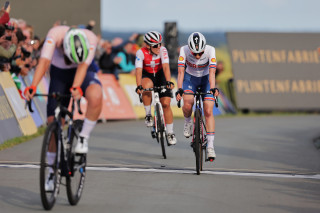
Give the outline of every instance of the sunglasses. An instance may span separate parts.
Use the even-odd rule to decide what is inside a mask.
[[[159,43],[157,44],[152,46],[152,48],[156,48],[161,47],[161,43]]]
[[[200,57],[205,53],[203,52],[199,53],[195,53],[191,52],[192,54],[192,55],[196,56],[199,55]]]

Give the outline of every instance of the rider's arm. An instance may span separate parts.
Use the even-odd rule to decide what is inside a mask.
[[[215,78],[216,68],[209,68],[209,78],[210,88],[215,88]]]
[[[34,74],[32,83],[30,84],[32,85],[36,87],[37,87],[37,86],[41,80],[47,70],[48,70],[51,63],[51,60],[50,60],[46,58],[40,58]]]
[[[137,86],[143,85],[142,84],[142,73],[143,65],[144,55],[141,49],[139,49],[136,54],[135,66],[136,70],[136,80]]]
[[[169,63],[169,58],[167,50],[165,47],[161,47],[160,50],[160,54],[163,70],[166,80],[167,81],[171,81],[171,75]]]
[[[137,86],[138,86],[142,85],[142,68],[136,68],[136,80]]]
[[[180,88],[182,88],[183,84],[184,75],[185,69],[185,65],[186,55],[184,51],[184,46],[180,48],[180,52],[178,60],[178,78],[177,82],[178,86],[178,90]]]

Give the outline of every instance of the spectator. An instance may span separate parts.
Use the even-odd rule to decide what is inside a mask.
[[[17,38],[14,33],[12,34],[7,33],[5,27],[2,25],[0,25],[0,57],[6,59],[8,63],[10,58],[11,59],[13,56],[16,50],[18,41],[17,42]]]
[[[217,63],[215,77],[217,85],[218,84],[222,81],[219,79],[219,78],[224,70],[224,66],[223,61],[218,61]]]
[[[10,3],[9,5],[6,9],[2,8],[0,12],[0,24],[4,24],[3,25],[9,22],[10,18],[9,15],[11,8]]]
[[[117,55],[117,57],[121,58],[120,62],[118,65],[121,70],[126,73],[131,73],[129,74],[135,75],[135,67],[134,62],[135,58],[134,53],[133,43],[131,41],[127,41],[129,42],[126,42],[123,48],[123,51],[120,51]]]
[[[102,73],[107,73],[114,74],[116,78],[117,80],[118,78],[118,69],[117,64],[119,64],[122,58],[116,57],[116,49],[112,47],[112,44],[108,41],[106,40],[103,45],[104,51],[102,55],[99,60],[99,65],[102,71]]]

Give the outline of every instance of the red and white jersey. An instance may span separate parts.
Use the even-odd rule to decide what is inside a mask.
[[[160,46],[160,51],[159,55],[152,54],[147,47],[144,47],[138,50],[136,54],[135,67],[137,68],[141,68],[147,72],[150,73],[156,73],[160,70],[162,69],[162,64],[169,63],[169,58],[168,53],[166,48],[162,46],[161,48]]]
[[[196,58],[192,53],[189,48],[188,45],[186,45],[182,47],[181,46],[180,53],[178,60],[178,67],[186,67],[186,72],[191,75],[197,77],[201,77],[209,74],[209,68],[216,68],[216,63],[215,48],[209,45],[206,45],[204,52],[200,58],[201,59],[196,59]]]
[[[64,38],[65,35],[70,28],[69,26],[58,26],[50,29],[46,37],[46,39],[43,47],[41,51],[41,58],[46,58],[52,61],[50,63],[59,68],[64,69],[74,68],[78,66],[78,64],[73,63],[70,65],[66,65],[64,59],[64,51],[62,46]],[[87,37],[90,46],[89,49],[89,53],[85,62],[86,64],[90,65],[92,62],[94,58],[96,46],[97,46],[98,40],[95,34],[89,30],[85,29],[79,29],[83,31],[84,31]]]

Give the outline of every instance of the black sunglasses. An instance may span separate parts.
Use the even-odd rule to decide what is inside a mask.
[[[157,44],[152,46],[152,48],[156,48],[161,47],[161,43],[159,43]]]
[[[204,53],[205,52],[195,53],[192,52],[193,55],[195,56],[199,55],[201,57]]]

